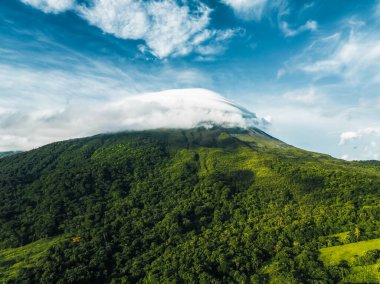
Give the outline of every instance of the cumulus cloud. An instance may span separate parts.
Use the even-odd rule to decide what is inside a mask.
[[[380,127],[369,127],[361,129],[360,129],[357,131],[353,131],[343,132],[340,136],[341,139],[339,144],[342,145],[346,144],[346,143],[351,141],[355,139],[360,139],[364,137],[365,136],[370,135],[379,136],[380,138]]]
[[[150,1],[128,0],[91,0],[86,4],[79,4],[79,0],[20,0],[23,2],[41,10],[47,13],[59,13],[70,9],[86,20],[90,24],[97,27],[106,33],[111,34],[121,39],[140,40],[144,41],[144,44],[139,44],[138,49],[144,53],[149,52],[159,58],[165,58],[171,56],[182,56],[194,52],[207,55],[214,54],[224,51],[223,45],[227,40],[235,35],[236,31],[232,29],[222,30],[209,29],[209,25],[211,9],[201,2],[198,2],[191,7],[185,3],[181,4],[174,0]]]
[[[233,9],[237,16],[247,20],[251,19],[260,20],[263,14],[266,4],[267,6],[268,0],[221,0],[221,2],[229,6]]]
[[[345,132],[341,133],[340,138],[340,140],[339,145],[343,145],[347,143],[347,141],[352,141],[350,140],[357,139],[359,137],[359,133],[357,132],[351,131],[347,131],[349,132]]]
[[[349,131],[341,133],[340,137],[340,141],[339,145],[342,146],[351,147],[357,151],[360,151],[362,156],[366,159],[380,159],[380,126],[373,126],[364,128],[354,131]],[[350,160],[355,159],[355,155],[351,154],[345,154],[343,158]]]
[[[306,31],[316,31],[318,27],[318,25],[316,21],[310,20],[303,25],[295,29],[290,28],[288,23],[284,21],[280,24],[280,27],[286,38],[287,37],[292,37],[297,36],[297,35]]]
[[[33,7],[41,10],[45,12],[46,13],[60,13],[69,10],[73,8],[75,3],[75,0],[20,0],[24,3]]]
[[[102,0],[94,0],[93,6],[88,7],[84,6],[80,8],[82,16],[92,24],[102,29],[103,31],[124,39],[141,39],[145,40],[147,47],[158,57],[163,58],[169,55],[185,55],[192,51],[194,45],[201,44],[210,37],[206,36],[200,40],[199,35],[206,30],[209,22],[209,14],[211,10],[205,4],[199,4],[197,8],[192,12],[188,6],[179,6],[176,2],[171,0],[157,1],[149,1],[145,2],[133,0],[120,0],[116,1]]]

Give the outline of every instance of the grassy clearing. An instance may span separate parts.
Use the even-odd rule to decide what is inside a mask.
[[[330,247],[321,249],[320,251],[321,253],[320,258],[326,266],[337,265],[341,261],[345,260],[351,265],[352,265],[350,273],[340,282],[345,283],[380,283],[380,265],[379,261],[375,264],[369,265],[355,266],[354,262],[356,258],[362,256],[368,251],[376,249],[380,249],[380,238],[371,240],[358,242],[349,244]],[[334,235],[339,238],[341,237],[344,238],[347,233],[346,232]]]
[[[23,268],[32,267],[36,265],[41,257],[45,254],[50,247],[64,240],[65,238],[64,236],[60,236],[55,238],[49,239],[43,239],[21,247],[0,250],[0,283],[4,283],[8,281],[13,279],[17,279],[20,272]]]
[[[380,249],[380,238],[371,240],[367,241],[363,241],[344,245],[323,248],[320,250],[321,254],[320,259],[327,265],[334,265],[339,264],[340,261],[345,260],[352,264],[356,257],[364,255],[367,251],[376,249]]]

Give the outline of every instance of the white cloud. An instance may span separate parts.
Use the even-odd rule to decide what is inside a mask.
[[[293,29],[289,26],[288,22],[281,20],[287,16],[291,13],[291,9],[287,0],[277,0],[273,1],[263,0],[219,0],[224,4],[230,6],[238,17],[244,20],[253,20],[260,21],[265,13],[267,12],[276,14],[280,30],[284,33],[285,37],[292,37],[304,32],[309,31],[316,31],[318,28],[318,24],[316,21],[312,20],[307,21],[305,24]],[[305,4],[301,11],[303,11],[313,6],[315,4],[311,3],[312,4]]]
[[[307,89],[294,90],[286,93],[282,95],[285,100],[289,102],[292,102],[307,105],[313,105],[324,100],[324,95],[316,92],[318,91],[313,87],[311,87]]]
[[[204,123],[214,123],[229,127],[239,126],[240,127],[261,126],[260,120],[252,113],[227,100],[218,94],[214,92],[204,89],[177,89],[175,90],[169,90],[156,93],[151,93],[130,97],[120,102],[114,104],[108,109],[113,113],[117,112],[124,113],[128,113],[117,127],[119,129],[136,129],[167,128],[191,128]]]
[[[236,15],[244,19],[249,20],[249,19],[260,20],[263,14],[264,10],[266,6],[269,1],[267,0],[221,0],[221,2],[231,7],[234,11]]]
[[[139,39],[143,37],[147,32],[149,28],[149,17],[143,3],[134,0],[118,1],[95,0],[92,5],[88,7],[86,6],[81,7],[82,16],[89,21],[89,23],[98,27],[104,31],[104,32],[113,34],[120,38]]]
[[[284,76],[286,75],[286,70],[283,68],[279,68],[281,69],[278,69],[276,78],[279,80],[280,79]]]
[[[345,132],[341,133],[340,138],[340,140],[339,145],[343,145],[347,143],[347,142],[352,140],[355,139],[359,138],[359,133],[357,132],[351,131],[347,131],[349,132]]]
[[[284,21],[282,23],[281,21],[280,28],[283,33],[284,33],[285,37],[293,37],[297,35],[306,31],[316,31],[318,27],[318,25],[316,21],[310,20],[303,25],[295,29],[292,29],[290,28],[288,23]]]
[[[214,55],[219,54],[225,51],[226,47],[226,41],[233,37],[237,34],[241,33],[242,29],[237,29],[215,30],[209,30],[207,29],[198,35],[194,38],[193,43],[195,47],[194,50],[203,56],[210,58]],[[200,44],[203,42],[207,42],[207,44]]]
[[[341,159],[346,160],[350,160],[349,155],[345,154],[344,153],[341,157]]]
[[[20,0],[24,3],[41,10],[45,12],[46,13],[60,13],[68,10],[73,8],[75,3],[75,0]]]
[[[174,0],[154,1],[116,0],[94,0],[93,5],[89,7],[84,6],[80,8],[81,14],[89,23],[98,27],[104,31],[124,39],[141,39],[145,41],[147,46],[155,56],[162,58],[172,55],[183,55],[187,54],[193,50],[193,44],[201,44],[211,37],[204,37],[202,41],[194,42],[195,38],[207,28],[209,21],[209,14],[211,10],[203,4],[199,4],[195,11],[191,11],[187,5],[179,6]]]
[[[346,148],[350,147],[361,153],[361,157],[365,159],[380,159],[380,126],[372,126],[370,127],[362,128],[355,131],[349,131],[341,133],[340,137],[340,141],[339,145]],[[346,159],[350,160],[355,159],[355,155],[346,155]]]
[[[339,144],[342,145],[346,144],[346,143],[351,141],[354,139],[360,139],[364,137],[364,136],[371,135],[379,136],[380,139],[380,127],[365,127],[367,128],[360,129],[356,131],[353,131],[343,132],[340,137],[341,139]],[[377,146],[376,142],[372,141],[371,142],[370,144],[373,146]]]
[[[312,3],[308,3],[304,4],[301,10],[303,12],[309,9],[314,7],[315,6],[315,2],[310,2]]]
[[[75,12],[83,18],[90,24],[99,28],[104,32],[115,36],[122,39],[139,40],[143,40],[145,44],[139,44],[138,49],[144,53],[149,52],[159,58],[165,58],[171,56],[182,56],[194,52],[205,55],[216,54],[224,51],[223,43],[227,40],[235,35],[236,31],[231,29],[223,30],[215,30],[207,28],[209,27],[211,9],[200,1],[191,8],[184,1],[184,4],[179,4],[174,0],[151,1],[128,0],[91,0],[89,5],[79,4],[74,0],[21,0],[21,1],[47,13],[59,13],[70,9]]]

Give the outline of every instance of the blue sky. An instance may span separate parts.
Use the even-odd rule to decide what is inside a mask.
[[[1,0],[0,8],[0,151],[30,149],[53,141],[95,134],[99,132],[160,127],[190,127],[199,120],[232,121],[234,125],[242,125],[247,108],[253,112],[256,125],[288,143],[308,150],[327,153],[339,158],[352,159],[380,159],[380,1],[359,1],[213,0],[160,0]]]

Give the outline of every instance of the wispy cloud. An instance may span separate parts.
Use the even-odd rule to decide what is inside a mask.
[[[350,84],[355,84],[360,83],[364,80],[370,84],[375,83],[380,83],[378,72],[378,67],[380,63],[380,43],[376,26],[369,28],[364,22],[354,19],[347,19],[341,25],[340,32],[334,33],[329,36],[325,36],[317,39],[308,46],[300,56],[296,56],[289,62],[288,67],[293,70],[297,69],[316,78],[325,78],[331,76],[337,76],[344,80]]]
[[[32,6],[45,12],[46,13],[58,13],[66,11],[73,8],[75,3],[75,0],[20,0],[24,3]]]
[[[315,105],[316,103],[320,103],[325,100],[324,99],[324,95],[319,93],[318,92],[315,87],[311,87],[308,89],[294,90],[287,92],[286,93],[282,95],[283,99],[291,103],[296,103],[306,105]]]
[[[221,45],[236,34],[233,29],[221,30],[209,29],[211,8],[201,2],[198,2],[190,8],[186,3],[180,5],[174,0],[152,1],[124,0],[91,0],[89,5],[80,4],[73,0],[21,0],[21,1],[47,13],[57,13],[69,10],[73,11],[86,20],[92,25],[97,27],[106,33],[111,34],[122,39],[137,40],[141,40],[145,43],[139,45],[139,49],[145,53],[149,52],[155,56],[162,59],[171,56],[181,56],[186,55],[192,52],[209,55],[211,53],[215,54],[224,51]]]
[[[286,20],[284,20],[285,18],[294,12],[291,7],[288,0],[278,0],[274,1],[262,0],[221,0],[223,4],[230,6],[238,17],[244,20],[251,20],[260,21],[266,13],[269,15],[273,14],[277,15],[277,20],[279,28],[286,37],[293,37],[307,31],[315,31],[318,29],[318,25],[317,21],[313,20],[309,20],[304,24],[297,27],[292,28]],[[313,7],[314,3],[307,3],[297,12],[301,13],[307,9]]]
[[[260,20],[263,14],[265,8],[269,1],[267,0],[221,0],[221,2],[229,6],[233,9],[237,16],[242,18],[246,20],[254,19],[255,20]]]
[[[305,24],[298,27],[294,29],[290,28],[288,23],[286,21],[282,21],[280,25],[280,27],[286,38],[287,37],[292,37],[296,36],[301,33],[308,31],[316,31],[318,27],[318,25],[316,21],[310,20],[305,23]]]
[[[237,29],[215,30],[211,30],[207,29],[195,37],[194,40],[195,50],[200,54],[204,56],[210,56],[222,53],[226,48],[225,42],[238,34],[242,34],[244,30],[240,28],[241,29]],[[201,44],[206,43],[208,44]]]
[[[341,43],[332,53],[330,57],[305,65],[301,65],[302,70],[309,73],[314,73],[320,76],[328,76],[332,74],[340,76],[353,82],[357,82],[359,78],[366,77],[366,80],[374,81],[378,81],[378,68],[380,61],[380,40],[376,39],[371,36],[368,37],[359,35],[352,34],[349,38]]]

